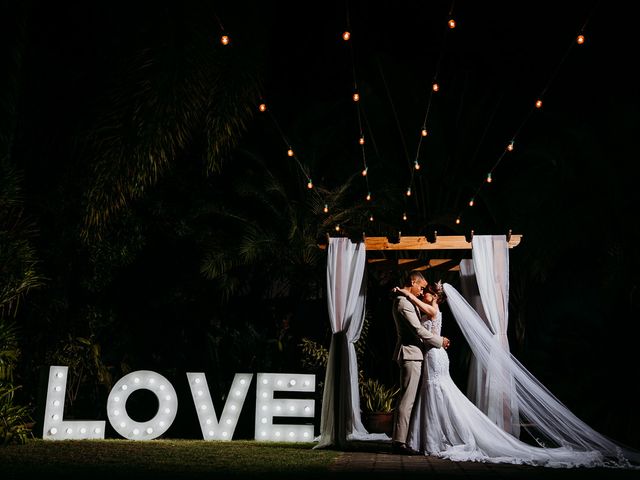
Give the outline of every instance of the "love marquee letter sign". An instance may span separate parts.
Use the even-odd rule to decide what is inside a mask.
[[[124,375],[113,387],[107,399],[107,417],[114,430],[124,438],[134,440],[152,440],[165,433],[174,421],[178,407],[178,399],[175,389],[165,377],[153,371],[141,370]],[[256,382],[255,439],[262,441],[298,442],[313,441],[314,431],[313,424],[273,424],[274,417],[315,417],[315,399],[274,398],[275,391],[315,393],[315,374],[258,373]],[[204,440],[231,440],[254,374],[236,373],[221,415],[217,417],[204,373],[187,372],[188,382]],[[50,366],[43,426],[43,440],[93,439],[104,439],[105,421],[63,420],[68,366]],[[144,389],[154,393],[158,401],[158,410],[151,420],[139,422],[129,417],[125,402],[134,391]]]

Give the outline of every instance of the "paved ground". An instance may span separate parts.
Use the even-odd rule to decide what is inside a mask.
[[[343,452],[332,467],[332,476],[336,478],[399,479],[423,479],[456,478],[461,480],[483,478],[490,479],[577,479],[584,480],[617,479],[640,480],[640,470],[628,470],[608,468],[582,468],[562,469],[503,464],[492,464],[477,462],[457,462],[426,456],[416,456],[394,455],[388,452],[388,447],[380,447],[373,451],[357,451]]]

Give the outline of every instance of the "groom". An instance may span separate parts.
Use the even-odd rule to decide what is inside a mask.
[[[393,303],[392,311],[397,333],[397,340],[393,359],[400,365],[400,385],[401,389],[395,414],[392,441],[392,453],[409,454],[417,453],[407,447],[406,443],[411,413],[417,393],[423,364],[425,345],[429,345],[439,348],[447,348],[449,344],[449,339],[432,333],[421,325],[420,318],[420,312],[416,306],[402,294],[398,294]],[[415,297],[420,297],[428,283],[419,271],[411,271],[408,276],[403,286],[409,290]]]

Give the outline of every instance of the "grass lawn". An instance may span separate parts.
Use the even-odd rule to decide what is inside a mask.
[[[208,442],[200,440],[154,440],[150,441],[108,440],[48,441],[34,439],[23,445],[0,446],[0,480],[24,478],[51,479],[81,479],[111,478],[115,480],[126,478],[134,478],[138,480],[168,478],[174,479],[195,478],[257,478],[297,478],[302,479],[327,477],[329,465],[341,453],[335,450],[313,449],[313,443],[268,443],[244,440],[228,442]]]

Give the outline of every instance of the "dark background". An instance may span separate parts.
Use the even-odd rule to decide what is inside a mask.
[[[357,236],[448,234],[523,234],[522,243],[511,251],[510,336],[513,353],[576,414],[599,431],[635,446],[640,445],[633,393],[638,361],[635,337],[637,319],[638,215],[634,199],[638,125],[638,87],[632,71],[635,43],[630,15],[606,2],[320,2],[234,2],[204,5],[199,2],[31,2],[3,2],[3,49],[11,67],[4,79],[16,95],[3,98],[7,129],[14,132],[8,160],[19,169],[25,217],[34,225],[31,239],[45,282],[26,296],[16,319],[22,330],[22,379],[25,400],[37,402],[37,369],[68,357],[72,337],[91,338],[113,378],[136,368],[156,369],[179,382],[186,371],[207,371],[218,391],[227,391],[232,372],[303,370],[299,340],[309,337],[328,348],[329,337],[324,290],[324,252],[308,248],[328,234]],[[205,167],[206,126],[186,130],[192,138],[109,226],[106,240],[81,242],[86,200],[100,143],[85,144],[113,114],[114,91],[122,98],[149,80],[152,98],[185,106],[202,91],[183,71],[206,64],[212,70],[211,89],[218,88],[228,66],[217,59],[241,61],[229,75],[245,72],[257,85],[243,100],[251,111],[234,146],[213,173]],[[388,293],[405,272],[368,269],[368,335],[361,363],[369,375],[391,384],[396,374],[391,358],[393,333]],[[445,334],[453,338],[452,373],[463,388],[468,353],[450,315],[445,312]],[[108,390],[101,384],[82,387],[93,394],[78,400],[77,413],[101,417]],[[222,275],[207,275],[207,260],[215,252],[233,263]],[[252,258],[240,249],[249,237],[276,239]],[[420,172],[411,171],[427,106],[429,135],[420,146]],[[172,111],[148,108],[143,115],[172,125]],[[457,286],[456,272],[428,271],[429,280],[443,279]],[[148,53],[156,69],[152,78],[135,60]],[[471,254],[463,250],[419,255],[458,259]],[[361,126],[366,138],[367,184],[362,176]],[[176,436],[198,433],[191,420],[176,428]],[[275,177],[284,194],[275,198],[267,187]],[[359,113],[351,98],[355,82],[362,97]],[[243,215],[243,227],[231,222],[221,212]],[[227,48],[218,44],[223,28],[232,40]],[[132,126],[121,130],[135,140],[143,135]],[[442,91],[430,97],[430,85],[436,76]],[[516,149],[503,157],[504,148],[513,138]],[[349,44],[340,37],[347,27],[353,35]],[[535,110],[532,103],[542,95],[544,108]],[[450,11],[458,28],[446,29]],[[182,98],[162,82],[179,85]],[[261,100],[269,106],[265,115],[256,110]],[[482,183],[494,166],[492,185]],[[307,175],[313,179],[315,191],[306,189]],[[332,209],[327,217],[320,211],[325,202]],[[574,44],[583,29],[585,45]],[[414,256],[400,251],[387,258]],[[297,159],[285,155],[291,145]],[[363,200],[369,190],[374,201]]]

